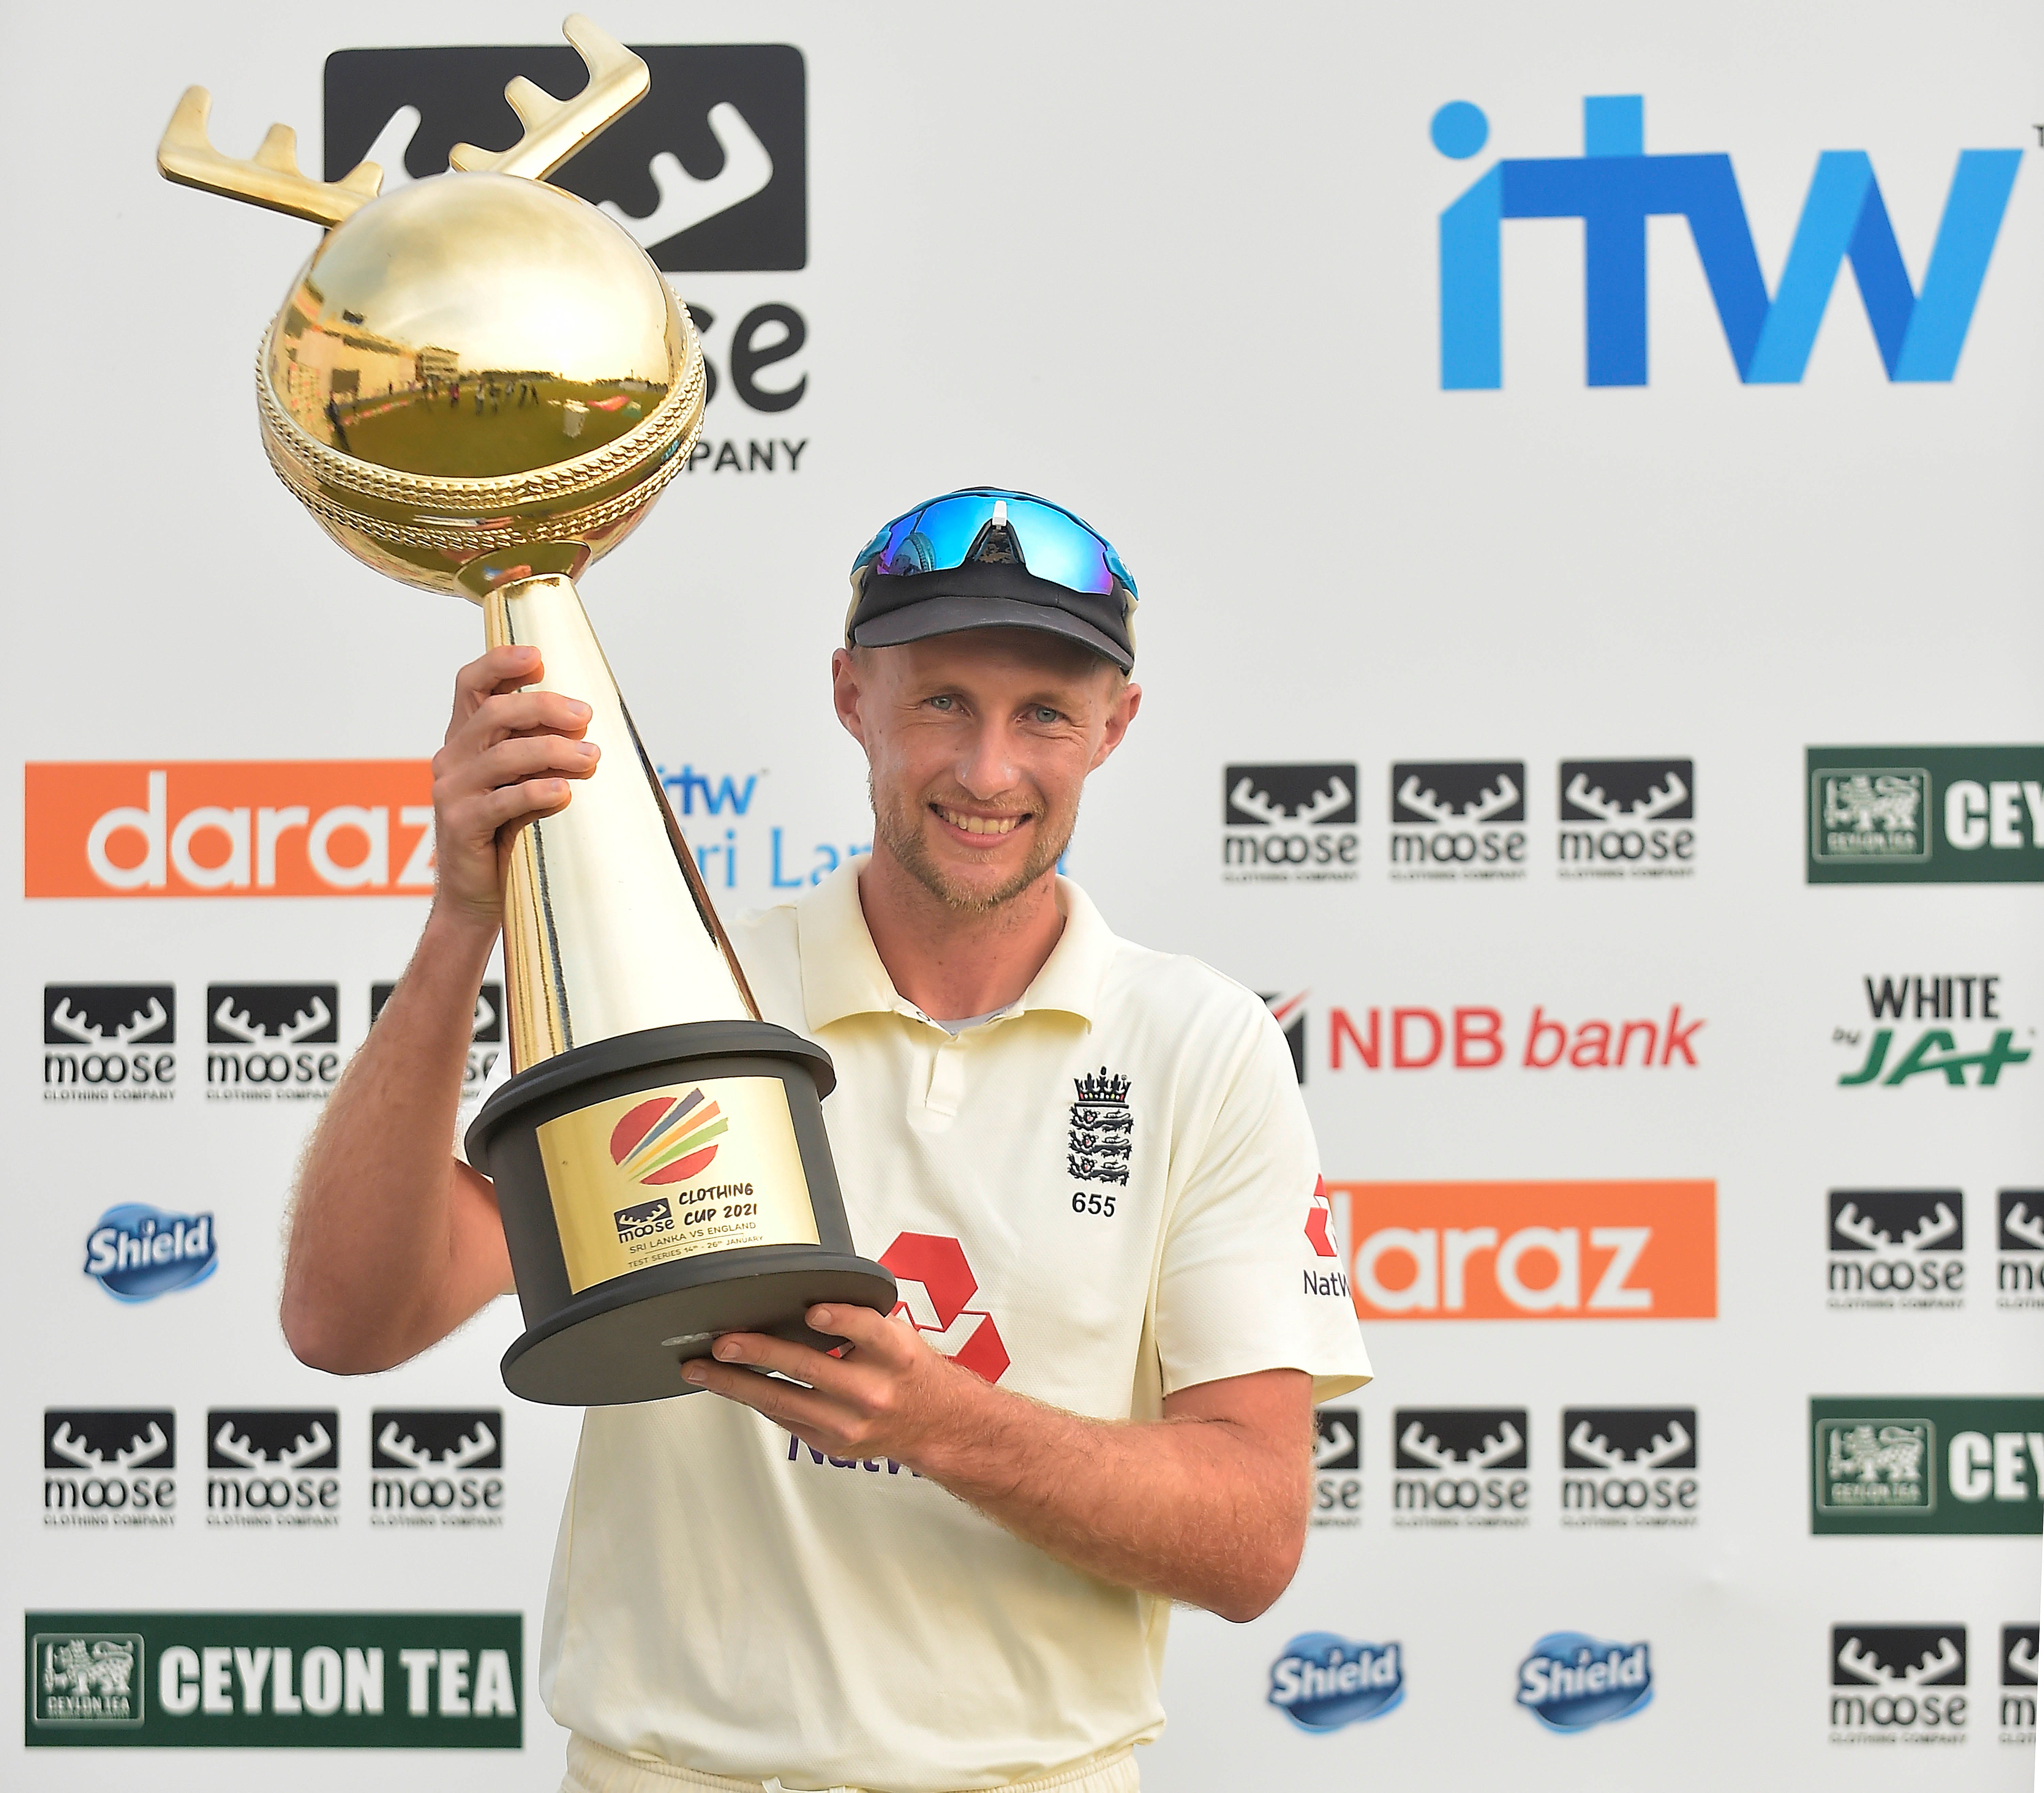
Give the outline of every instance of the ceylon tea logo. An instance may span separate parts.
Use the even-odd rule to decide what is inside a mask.
[[[431,765],[425,760],[364,761],[32,763],[25,768],[24,894],[29,898],[209,896],[427,895],[434,883]]]
[[[627,1272],[711,1252],[768,1245],[818,1243],[818,1236],[785,1087],[775,1075],[709,1079],[620,1096],[544,1122],[536,1133],[571,1286],[575,1293]]]
[[[665,1094],[633,1106],[617,1123],[609,1141],[611,1158],[627,1175],[645,1185],[661,1185],[682,1183],[706,1170],[717,1154],[717,1139],[728,1132],[730,1123],[715,1100],[706,1101],[700,1086],[679,1099]]]

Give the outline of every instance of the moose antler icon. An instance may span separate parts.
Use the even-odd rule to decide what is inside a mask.
[[[1518,802],[1520,793],[1509,775],[1499,774],[1496,790],[1486,790],[1466,804],[1459,813],[1429,787],[1423,791],[1418,774],[1409,775],[1399,788],[1397,801],[1406,808],[1438,824],[1477,824],[1510,808]]]
[[[1931,1214],[1923,1218],[1917,1227],[1904,1231],[1899,1242],[1869,1218],[1861,1214],[1856,1203],[1848,1201],[1833,1222],[1835,1233],[1872,1252],[1899,1246],[1914,1251],[1922,1251],[1958,1232],[1961,1222],[1948,1203],[1940,1200]]]
[[[2038,1678],[2038,1660],[2037,1640],[2026,1634],[2017,1637],[2010,1649],[2007,1660],[2008,1666],[2019,1676],[2034,1683]]]
[[[1679,1420],[1671,1422],[1665,1434],[1657,1434],[1646,1447],[1630,1456],[1623,1449],[1612,1445],[1603,1434],[1593,1435],[1589,1421],[1580,1421],[1567,1438],[1569,1449],[1594,1464],[1609,1470],[1648,1469],[1661,1467],[1687,1452],[1693,1441]]]
[[[1581,810],[1609,823],[1642,822],[1656,818],[1681,806],[1689,796],[1688,787],[1672,768],[1666,775],[1666,787],[1655,787],[1628,807],[1606,796],[1601,787],[1590,787],[1586,774],[1578,771],[1565,791],[1566,799]]]
[[[1401,1451],[1425,1466],[1442,1469],[1489,1468],[1516,1454],[1524,1442],[1517,1428],[1509,1420],[1504,1422],[1495,1433],[1487,1435],[1482,1442],[1458,1458],[1454,1449],[1442,1445],[1436,1434],[1425,1432],[1418,1420],[1410,1422],[1398,1441]]]
[[[1229,792],[1229,802],[1235,809],[1274,826],[1288,821],[1307,826],[1345,807],[1352,799],[1352,792],[1338,774],[1330,779],[1327,787],[1297,806],[1290,815],[1246,774]]]
[[[308,1433],[298,1433],[291,1446],[272,1455],[255,1447],[246,1432],[236,1437],[231,1422],[224,1422],[212,1441],[218,1453],[231,1463],[251,1469],[278,1468],[290,1471],[316,1460],[330,1449],[332,1440],[322,1423],[315,1420]]]
[[[211,1018],[221,1032],[230,1037],[254,1045],[293,1045],[323,1029],[332,1017],[323,998],[315,996],[309,1009],[299,1008],[289,1024],[281,1024],[273,1031],[254,1022],[248,1007],[236,1011],[232,997],[223,997]]]
[[[1950,1636],[1940,1637],[1935,1653],[1925,1650],[1918,1665],[1892,1668],[1881,1663],[1856,1637],[1846,1638],[1838,1655],[1838,1665],[1872,1686],[1915,1687],[1933,1683],[1961,1664],[1961,1653]]]
[[[451,1471],[466,1468],[492,1453],[496,1446],[496,1438],[486,1422],[478,1421],[472,1437],[467,1435],[438,1456],[430,1449],[419,1446],[410,1434],[400,1434],[397,1421],[388,1421],[375,1441],[379,1451],[405,1467],[417,1470],[440,1468]]]
[[[152,1421],[146,1436],[139,1433],[133,1436],[129,1445],[114,1452],[114,1467],[123,1472],[151,1463],[168,1449],[168,1441],[159,1424]],[[105,1454],[72,1434],[68,1422],[62,1422],[49,1441],[51,1452],[80,1468],[98,1471],[106,1467]]]
[[[2044,1250],[2044,1215],[2032,1215],[2023,1202],[2019,1199],[2013,1203],[2003,1221],[2004,1228],[2009,1233],[2041,1250]]]
[[[123,1047],[162,1026],[168,1017],[159,998],[152,996],[145,1009],[133,1010],[129,1022],[115,1026],[110,1042],[105,1029],[96,1025],[88,1025],[84,1016],[72,1010],[68,997],[62,999],[49,1017],[49,1025],[59,1032],[86,1045]]]

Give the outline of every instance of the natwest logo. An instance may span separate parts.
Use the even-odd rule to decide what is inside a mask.
[[[37,897],[392,895],[429,894],[433,881],[431,768],[425,760],[36,764],[25,768],[25,895]]]
[[[1586,96],[1582,103],[1582,155],[1500,160],[1440,215],[1439,233],[1441,387],[1447,390],[1496,389],[1502,384],[1500,239],[1503,219],[1581,220],[1589,386],[1647,384],[1647,218],[1685,217],[1739,379],[1745,383],[1800,383],[1843,263],[1850,262],[1881,362],[1892,382],[1946,382],[1953,378],[2022,154],[2019,148],[1961,151],[1919,292],[1912,285],[1869,156],[1860,149],[1822,152],[1777,287],[1768,294],[1730,156],[1722,153],[1646,155],[1642,95]],[[1436,111],[1430,128],[1435,148],[1457,160],[1477,155],[1488,141],[1489,123],[1477,106],[1456,100]]]
[[[1330,1194],[1347,1200],[1355,1307],[1371,1319],[1654,1319],[1715,1318],[1716,1310],[1715,1182],[1330,1183]]]
[[[899,1234],[878,1260],[897,1277],[900,1295],[893,1314],[905,1315],[935,1349],[990,1383],[997,1383],[1011,1361],[991,1314],[967,1305],[979,1293],[977,1281],[959,1241],[951,1237],[905,1232]]]

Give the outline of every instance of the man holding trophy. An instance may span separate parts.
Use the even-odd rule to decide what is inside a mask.
[[[186,94],[158,154],[166,175],[327,225],[264,344],[257,391],[272,466],[331,535],[379,571],[482,604],[489,650],[458,675],[453,720],[435,764],[436,893],[413,961],[332,1098],[299,1175],[282,1314],[292,1349],[317,1368],[369,1374],[415,1356],[515,1285],[528,1327],[504,1360],[515,1392],[589,1407],[550,1586],[540,1679],[580,1793],[720,1787],[1133,1789],[1132,1745],[1155,1737],[1169,1603],[1253,1618],[1289,1584],[1304,1541],[1314,1401],[1368,1377],[1308,1126],[1282,1035],[1256,997],[1199,964],[1121,941],[1057,868],[1084,785],[1132,724],[1135,585],[1108,542],[1068,511],[1023,493],[975,487],[922,504],[882,529],[858,560],[832,698],[869,762],[874,848],[803,898],[725,933],[582,611],[574,582],[643,516],[701,426],[701,355],[684,312],[624,232],[543,178],[646,90],[640,59],[575,18],[589,87],[564,102],[521,80],[507,91],[526,134],[501,152],[456,146],[453,171],[381,198],[372,164],[328,184],[299,175],[282,126],[245,163],[211,148],[202,90]],[[475,995],[501,934],[515,1071],[449,1156]],[[463,402],[515,381],[517,406]]]

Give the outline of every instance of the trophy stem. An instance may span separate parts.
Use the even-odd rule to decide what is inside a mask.
[[[560,1052],[623,1034],[685,1022],[759,1018],[750,991],[571,579],[544,573],[495,587],[484,602],[486,635],[490,645],[528,644],[540,649],[545,675],[536,687],[574,697],[591,706],[586,738],[601,749],[597,771],[576,784],[567,809],[529,825],[519,836],[506,878],[504,929],[506,990],[513,1069],[521,1072]]]

